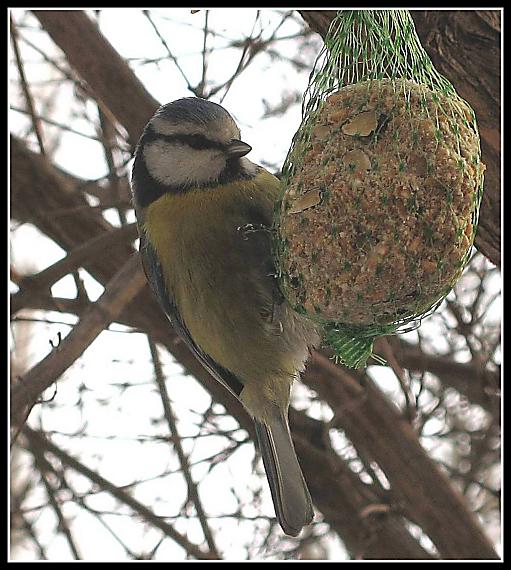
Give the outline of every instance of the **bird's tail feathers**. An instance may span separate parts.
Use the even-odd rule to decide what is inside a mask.
[[[270,419],[263,422],[256,419],[255,424],[256,432],[278,521],[285,533],[292,536],[297,536],[303,527],[311,522],[314,516],[311,498],[296,456],[290,433],[287,419],[284,412],[277,410]]]

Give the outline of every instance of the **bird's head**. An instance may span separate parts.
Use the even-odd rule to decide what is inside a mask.
[[[225,174],[240,168],[240,159],[250,152],[251,147],[240,140],[240,130],[231,116],[221,105],[198,98],[190,97],[177,100],[160,107],[146,127],[136,150],[133,174],[136,179],[138,169],[160,186],[176,189],[207,186],[221,180]]]

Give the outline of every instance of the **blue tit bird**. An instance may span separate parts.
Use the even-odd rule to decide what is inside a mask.
[[[285,533],[295,537],[313,518],[312,502],[296,456],[288,425],[288,411],[291,385],[302,370],[311,350],[320,341],[316,325],[292,309],[279,291],[271,250],[271,230],[274,205],[280,193],[280,181],[262,167],[245,158],[252,148],[240,139],[240,130],[231,116],[222,106],[199,98],[190,97],[177,100],[160,107],[147,125],[136,148],[131,183],[140,236],[140,253],[148,281],[173,327],[212,376],[240,400],[253,419],[278,521]]]

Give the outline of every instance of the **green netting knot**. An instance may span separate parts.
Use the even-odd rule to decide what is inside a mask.
[[[380,364],[385,364],[385,360],[373,353],[373,348],[374,342],[382,333],[365,335],[361,330],[351,327],[346,327],[341,324],[327,324],[325,328],[324,342],[333,350],[333,357],[335,361],[351,368],[362,368],[366,366],[368,359],[372,357],[376,361]]]

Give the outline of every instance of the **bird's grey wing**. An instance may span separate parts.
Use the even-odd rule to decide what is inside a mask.
[[[140,231],[140,253],[144,270],[148,281],[162,308],[169,319],[174,329],[190,349],[195,356],[201,363],[212,375],[219,382],[235,396],[238,398],[243,388],[243,385],[236,376],[221,366],[208,355],[201,350],[194,341],[180,315],[177,307],[167,290],[165,283],[161,266],[154,248],[146,238],[144,233]]]
[[[263,320],[273,329],[276,334],[281,334],[280,316],[284,305],[286,301],[279,287],[274,260],[271,251],[271,228],[272,220],[270,215],[256,208],[250,208],[246,213],[246,218],[252,221],[239,228],[242,240],[246,243],[247,253],[250,253],[251,264],[246,270],[253,273],[252,283],[261,284],[265,294],[261,295],[260,304],[260,310]]]

